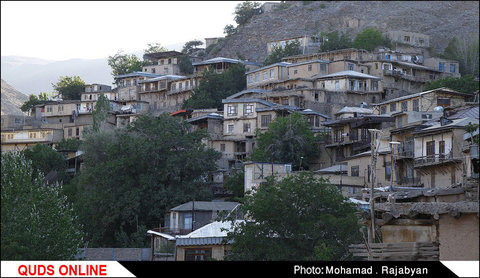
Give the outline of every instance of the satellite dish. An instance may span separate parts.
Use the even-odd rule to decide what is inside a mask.
[[[437,112],[443,112],[444,108],[442,106],[438,106],[434,108],[434,111]]]

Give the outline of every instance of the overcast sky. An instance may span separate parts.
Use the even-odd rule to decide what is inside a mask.
[[[126,52],[131,52],[145,49],[148,43],[160,43],[164,46],[169,46],[195,39],[224,36],[223,29],[227,24],[235,25],[233,13],[236,5],[242,1],[222,2],[213,1],[197,2],[139,2],[111,2],[107,1],[69,2],[21,2],[13,2],[1,1],[1,56],[11,55],[33,57],[50,60],[64,60],[74,58],[92,59],[103,58],[114,54],[120,49]]]

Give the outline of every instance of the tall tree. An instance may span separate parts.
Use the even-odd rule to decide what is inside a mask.
[[[308,160],[312,158],[318,153],[318,149],[313,132],[311,131],[310,126],[303,116],[298,113],[294,113],[285,117],[279,117],[270,123],[268,130],[262,133],[257,129],[257,145],[251,156],[251,160],[259,162],[292,163],[293,169],[299,169],[301,168],[308,169]]]
[[[36,144],[34,147],[26,149],[22,152],[25,158],[31,160],[32,173],[33,173],[32,177],[37,178],[41,175],[48,175],[52,171],[56,172],[59,179],[62,180],[65,178],[66,163],[65,158],[63,155],[55,150],[50,146],[42,144]]]
[[[25,112],[29,112],[35,105],[42,104],[48,102],[49,99],[47,94],[45,92],[41,92],[38,96],[34,94],[30,94],[28,100],[24,102],[22,106],[20,107],[21,111]]]
[[[77,223],[76,218],[59,185],[43,185],[43,172],[37,175],[34,171],[31,161],[27,159],[20,153],[2,153],[1,158],[1,260],[73,260],[82,244],[81,226]]]
[[[81,94],[84,90],[85,82],[78,76],[61,76],[56,83],[52,83],[53,88],[55,93],[64,100],[81,100]]]
[[[209,108],[216,108],[220,109],[223,107],[222,100],[223,99],[246,88],[246,81],[244,76],[246,70],[244,64],[235,64],[221,74],[217,74],[213,69],[204,72],[202,78],[198,87],[195,91],[191,98],[187,99],[183,104],[184,108],[200,109]]]
[[[235,22],[239,25],[243,25],[249,22],[252,17],[260,13],[260,9],[261,3],[257,2],[248,1],[244,1],[236,6],[234,14],[235,16],[234,18]]]
[[[274,47],[270,55],[265,59],[264,64],[265,66],[268,65],[280,62],[282,61],[282,58],[295,55],[302,54],[302,50],[300,48],[300,44],[296,39],[295,41],[287,42],[284,47],[278,46],[279,47]]]
[[[84,224],[90,246],[105,247],[139,247],[146,246],[145,229],[159,226],[164,220],[164,216],[168,209],[192,199],[194,191],[197,200],[209,200],[211,196],[206,177],[210,171],[215,170],[215,162],[221,155],[216,151],[206,148],[202,141],[207,135],[203,130],[191,131],[191,127],[188,123],[164,114],[157,117],[148,114],[139,116],[133,124],[124,129],[109,131],[102,130],[87,134],[82,145],[84,152],[84,168],[79,176],[77,189],[72,191],[80,194],[75,198],[80,218]]]
[[[183,55],[179,57],[179,62],[178,60],[179,68],[181,73],[184,74],[189,75],[187,74],[192,74],[194,69],[192,63],[191,59],[190,59],[189,55]]]
[[[108,112],[110,109],[110,103],[108,98],[102,93],[101,93],[97,101],[94,109],[92,112],[93,124],[92,128],[95,132],[101,129],[105,128],[106,121],[108,116]]]
[[[478,77],[479,75],[479,44],[478,33],[468,38],[459,39],[455,37],[449,40],[448,44],[444,50],[444,53],[440,56],[444,58],[455,60],[459,62],[459,70],[460,74],[464,75],[471,74]]]
[[[229,24],[224,27],[224,33],[227,37],[231,36],[236,33],[237,30],[236,29],[232,24]]]
[[[256,261],[275,260],[344,260],[349,257],[348,248],[349,244],[358,242],[360,238],[359,228],[355,214],[355,207],[346,201],[337,188],[322,178],[318,179],[311,173],[304,173],[290,175],[277,183],[271,176],[253,192],[245,196],[243,205],[241,209],[244,214],[250,216],[246,222],[238,223],[233,230],[227,233],[227,240],[233,240],[232,253],[227,259],[234,260],[252,260]]]
[[[381,31],[375,28],[366,28],[356,35],[353,42],[353,47],[360,49],[364,49],[368,51],[374,51],[375,47],[380,46],[391,47],[391,41],[386,37],[382,35]]]
[[[199,40],[192,40],[187,42],[186,42],[183,47],[181,52],[185,54],[190,55],[198,48],[196,47],[203,45],[203,42]]]
[[[341,49],[351,48],[353,45],[352,39],[350,37],[347,33],[339,33],[339,31],[334,31],[329,33],[323,32],[320,35],[324,42],[322,43],[320,47],[319,52],[324,52]]]
[[[108,56],[108,64],[112,69],[111,73],[113,77],[120,75],[142,70],[143,63],[136,55],[132,54],[124,54],[121,50],[113,56]]]

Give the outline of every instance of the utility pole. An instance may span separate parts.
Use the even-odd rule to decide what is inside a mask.
[[[376,144],[377,138],[377,132],[381,132],[376,129],[367,129],[371,134],[371,154],[370,177],[370,182],[371,180],[370,189],[370,213],[371,221],[370,232],[368,238],[369,244],[375,243],[375,223],[374,200],[374,187],[376,175],[377,146]]]

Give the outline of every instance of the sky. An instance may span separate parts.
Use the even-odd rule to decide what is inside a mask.
[[[201,39],[212,37],[224,37],[223,28],[228,24],[236,25],[233,14],[235,6],[242,1],[204,1],[152,2],[148,1],[120,2],[100,1],[72,2],[43,1],[20,2],[1,1],[1,56],[21,56],[60,61],[74,58],[89,59],[104,58],[113,55],[119,50],[129,53],[145,49],[148,43],[160,43],[164,46],[181,45],[175,50],[180,50],[182,43],[195,39]]]

